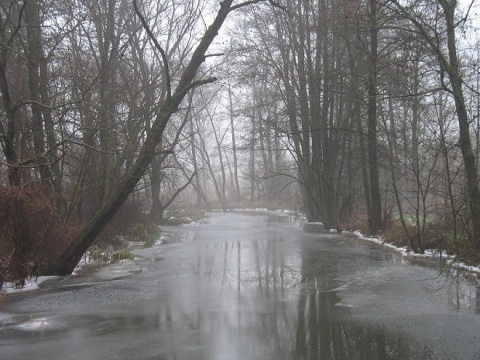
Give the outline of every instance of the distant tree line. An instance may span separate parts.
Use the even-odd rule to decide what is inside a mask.
[[[410,248],[422,252],[434,239],[435,245],[457,253],[480,253],[480,195],[478,171],[480,144],[479,42],[473,38],[476,0],[461,8],[455,0],[334,0],[251,1],[163,0],[73,0],[62,2],[50,0],[8,0],[0,3],[0,239],[1,277],[7,281],[10,273],[69,274],[91,244],[100,237],[110,236],[140,222],[161,223],[169,206],[225,210],[241,207],[293,208],[304,212],[309,221],[322,221],[326,228],[340,230],[348,224],[361,225],[372,234],[398,228]]]
[[[404,1],[389,0],[343,1],[323,0],[311,1],[297,0],[286,3],[286,11],[274,9],[274,16],[257,8],[249,8],[244,14],[233,46],[245,66],[241,73],[250,75],[252,93],[269,90],[269,96],[262,96],[263,101],[270,99],[270,107],[275,110],[275,128],[280,133],[296,166],[296,178],[300,185],[301,203],[310,221],[322,221],[327,229],[340,228],[354,216],[360,216],[370,233],[377,233],[399,225],[410,249],[423,252],[428,241],[452,251],[480,249],[480,230],[478,161],[479,155],[479,41],[474,39],[477,2],[471,0],[464,9],[455,1]]]

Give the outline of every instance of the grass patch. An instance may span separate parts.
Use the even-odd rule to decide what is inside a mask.
[[[88,252],[88,257],[93,261],[99,263],[110,264],[117,263],[123,260],[134,260],[134,255],[128,247],[124,247],[117,250],[110,249],[106,248],[101,248],[97,246],[92,246]]]
[[[154,246],[155,242],[160,238],[161,232],[160,228],[152,222],[146,221],[148,222],[136,223],[131,225],[120,234],[112,237],[108,239],[104,237],[88,250],[88,258],[96,263],[107,264],[117,263],[123,260],[133,260],[134,256],[128,244],[133,242],[142,243],[145,248]]]
[[[160,237],[161,233],[161,229],[157,225],[152,222],[147,222],[145,223],[137,224],[128,230],[125,235],[127,241],[134,242],[139,242],[143,243],[145,248],[153,247],[155,243]]]
[[[106,249],[102,249],[97,246],[93,246],[91,247],[90,247],[87,253],[88,253],[88,257],[93,261],[103,263],[107,263],[109,259],[108,253]]]
[[[161,230],[157,225],[150,223],[146,228],[144,231],[143,236],[144,248],[146,248],[153,247],[158,239],[159,239],[161,234]]]
[[[117,263],[122,261],[123,260],[134,260],[134,255],[130,250],[129,248],[122,248],[117,251],[113,252],[111,256],[111,263]]]

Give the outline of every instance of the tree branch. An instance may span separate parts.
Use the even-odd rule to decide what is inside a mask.
[[[167,203],[162,207],[166,209],[167,208],[171,205],[177,196],[187,187],[188,187],[194,178],[196,174],[196,172],[194,172],[189,178],[186,184],[179,188],[177,190],[167,202]]]
[[[185,94],[190,90],[199,86],[207,84],[213,83],[218,80],[217,79],[216,77],[212,77],[210,78],[197,80],[192,82],[189,84],[178,93],[177,96]]]
[[[19,13],[17,26],[11,34],[10,38],[7,40],[6,45],[7,48],[10,47],[10,46],[14,40],[15,37],[20,30],[22,26],[21,24],[23,16],[23,12],[24,12],[28,1],[24,1],[21,8]]]
[[[246,6],[255,4],[266,1],[274,7],[275,7],[284,11],[287,11],[287,8],[284,6],[280,5],[277,1],[271,0],[249,0],[251,1],[246,1],[239,4],[231,7],[230,11],[234,11],[238,9]]]
[[[144,17],[141,13],[138,7],[137,0],[133,0],[133,4],[135,12],[139,18],[141,22],[143,27],[147,33],[147,34],[154,44],[156,48],[160,53],[163,61],[165,72],[167,92],[167,98],[171,98],[171,81],[169,68],[168,61],[165,51],[161,45],[160,45]]]
[[[18,164],[11,164],[1,161],[0,160],[0,164],[6,166],[10,168],[21,169],[26,169],[24,168],[30,169],[37,168],[45,166],[49,166],[53,165],[61,160],[66,154],[66,152],[63,152],[63,154],[53,161],[49,163],[42,164],[38,164],[38,160],[43,157],[45,157],[45,153],[39,156],[34,159],[31,159],[27,161],[22,162]],[[33,165],[29,165],[32,164],[37,162],[37,164]]]

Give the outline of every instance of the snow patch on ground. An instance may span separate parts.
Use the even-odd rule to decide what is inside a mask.
[[[293,210],[285,209],[281,209],[271,210],[267,208],[233,208],[228,210],[228,211],[233,212],[258,212],[262,213],[262,212],[274,214],[282,214],[296,216],[303,216],[297,212]]]
[[[17,327],[18,329],[26,331],[32,331],[45,330],[47,326],[51,325],[50,324],[47,320],[46,318],[33,318],[28,321],[20,324]]]
[[[2,291],[8,294],[20,292],[37,290],[40,284],[46,280],[53,279],[57,278],[57,276],[42,276],[38,277],[30,277],[25,279],[25,283],[23,287],[19,286],[12,282],[5,282],[2,287]]]
[[[370,237],[366,236],[360,231],[353,231],[352,234],[363,240],[369,241],[393,250],[401,254],[402,256],[407,257],[423,258],[427,259],[442,260],[456,268],[470,272],[476,273],[480,274],[480,266],[472,266],[456,261],[455,256],[449,255],[444,252],[440,250],[434,249],[427,249],[424,254],[416,253],[412,251],[409,251],[407,247],[398,247],[392,244],[386,242],[380,238]]]

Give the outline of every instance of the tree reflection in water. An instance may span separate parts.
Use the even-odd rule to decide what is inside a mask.
[[[347,278],[362,272],[372,262],[365,260],[369,251],[339,249],[335,238],[302,237],[300,241],[291,242],[287,233],[275,230],[247,240],[237,234],[236,239],[208,241],[198,241],[194,250],[183,253],[178,257],[186,264],[193,264],[194,278],[188,276],[176,278],[170,283],[162,284],[162,299],[152,304],[158,317],[158,342],[168,358],[201,359],[295,359],[366,359],[370,360],[397,359],[439,359],[437,354],[407,331],[398,330],[395,324],[364,317],[354,316],[349,307],[343,306],[339,293]],[[189,346],[178,345],[187,342]]]
[[[347,307],[339,306],[341,299],[335,289],[322,289],[317,286],[320,278],[332,275],[328,259],[324,264],[306,248],[302,247],[301,283],[303,284],[300,291],[297,307],[297,313],[295,346],[293,351],[295,359],[367,359],[371,360],[420,358],[429,359],[429,350],[413,344],[406,334],[390,331],[380,324],[366,323],[354,318]],[[316,278],[314,286],[308,286],[308,278]]]
[[[309,241],[305,242],[296,253],[283,242],[281,234],[273,233],[266,239],[245,243],[240,241],[224,244],[222,283],[224,289],[236,289],[237,295],[229,297],[227,290],[222,295],[222,304],[229,304],[228,308],[224,306],[221,313],[204,314],[201,318],[209,324],[209,332],[215,325],[227,332],[228,339],[218,340],[219,352],[224,354],[226,345],[232,346],[232,337],[236,337],[239,348],[246,347],[262,358],[293,359],[403,359],[419,357],[428,358],[429,350],[414,345],[407,333],[393,332],[380,324],[365,323],[353,317],[347,307],[339,306],[341,299],[337,293],[338,284],[334,280],[344,265],[331,258],[325,249],[316,251],[309,246]],[[245,358],[256,358],[248,350],[244,349]],[[233,311],[236,315],[235,321],[227,314]]]
[[[117,358],[121,359],[192,360],[301,360],[358,359],[379,360],[476,358],[470,355],[480,353],[478,337],[480,326],[476,317],[463,316],[445,309],[448,297],[446,293],[438,297],[420,287],[417,279],[437,273],[409,267],[417,276],[398,272],[404,266],[385,257],[383,252],[342,244],[342,237],[328,234],[316,235],[305,234],[290,226],[266,225],[263,217],[251,217],[220,213],[212,219],[212,224],[196,228],[196,239],[151,250],[154,255],[160,253],[162,257],[148,256],[141,262],[145,270],[133,276],[116,281],[95,283],[41,293],[34,297],[28,297],[6,312],[19,312],[19,324],[5,324],[0,343],[5,358],[31,358],[32,352],[44,359],[72,359],[72,349],[81,349],[82,358],[91,359]],[[27,337],[21,327],[32,312],[58,326]],[[448,305],[463,306],[463,301],[457,290]],[[474,310],[479,288],[471,287],[470,304]]]
[[[397,333],[393,334],[380,325],[366,324],[348,317],[348,309],[336,306],[340,299],[334,291],[323,292],[313,289],[302,289],[298,303],[298,312],[296,336],[294,354],[296,359],[410,359],[423,354],[422,359],[428,353],[427,349],[414,348],[406,335]]]

